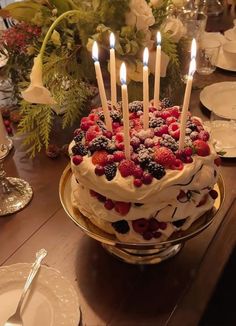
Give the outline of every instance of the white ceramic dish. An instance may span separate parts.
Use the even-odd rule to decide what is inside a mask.
[[[236,72],[236,63],[235,61],[235,65],[230,64],[230,63],[226,58],[222,48],[221,48],[219,52],[218,60],[216,65],[217,67],[225,70],[230,71]]]
[[[232,28],[224,32],[225,37],[229,40],[232,41],[236,41],[236,27]]]
[[[204,123],[204,124],[210,132],[213,143],[216,151],[221,157],[228,158],[236,158],[236,122],[234,121],[220,120],[216,120],[214,121],[208,121]]]
[[[203,89],[200,94],[200,100],[203,105],[218,116],[223,118],[236,120],[236,82],[219,82],[221,83],[216,83],[208,86]]]
[[[24,326],[78,326],[80,318],[80,311],[77,293],[71,284],[57,270],[42,265],[29,295],[28,301],[27,299],[22,309]],[[10,315],[14,313],[24,284],[32,264],[22,263],[8,266],[2,266],[0,269],[0,326],[4,323]]]

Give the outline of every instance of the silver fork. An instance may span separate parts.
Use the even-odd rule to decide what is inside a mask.
[[[29,274],[25,284],[20,298],[16,309],[16,312],[11,316],[8,319],[3,325],[4,326],[23,326],[23,321],[21,315],[21,308],[25,297],[40,267],[42,261],[47,254],[47,251],[44,249],[40,249],[36,254],[36,259],[32,266]]]

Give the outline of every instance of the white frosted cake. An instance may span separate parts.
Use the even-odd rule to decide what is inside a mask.
[[[75,130],[74,139],[70,145],[71,165],[73,174],[72,181],[72,205],[77,209],[94,224],[105,232],[113,234],[121,241],[137,243],[156,242],[168,239],[174,232],[188,229],[196,219],[212,208],[218,193],[213,189],[218,177],[219,159],[209,141],[209,133],[205,131],[200,119],[193,117],[189,114],[186,127],[185,147],[181,152],[178,148],[179,131],[181,110],[178,106],[173,106],[168,99],[164,99],[158,108],[149,107],[149,129],[143,131],[143,107],[142,102],[136,101],[129,104],[131,160],[126,160],[124,152],[122,113],[121,107],[110,108],[110,115],[112,119],[113,133],[106,130],[102,108],[93,109],[89,115],[81,120],[80,128]]]

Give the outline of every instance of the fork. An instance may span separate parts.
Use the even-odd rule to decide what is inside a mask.
[[[30,271],[25,284],[20,298],[15,312],[12,316],[11,315],[8,319],[3,325],[4,326],[24,326],[23,321],[21,315],[21,308],[25,297],[32,284],[33,281],[41,265],[41,263],[44,258],[47,254],[47,251],[44,249],[40,249],[36,254],[36,259],[34,263],[33,263]]]

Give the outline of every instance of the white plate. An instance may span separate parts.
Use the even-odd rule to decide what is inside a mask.
[[[78,326],[80,318],[80,311],[77,293],[71,284],[56,270],[45,266],[41,266],[40,270],[22,309],[24,326]],[[29,273],[32,264],[21,263],[8,266],[4,266],[0,268],[0,326],[4,323],[10,315],[14,313],[23,287]]]
[[[204,106],[217,115],[224,118],[229,119],[236,119],[236,82],[220,82],[207,86],[201,91],[200,96],[200,100]]]
[[[236,125],[235,121],[220,120],[217,120],[213,121],[208,121],[204,123],[210,133],[212,141],[214,145],[216,151],[221,157],[228,158],[235,158],[236,156]]]
[[[227,59],[226,59],[223,51],[221,47],[220,49],[218,59],[216,66],[219,68],[230,71],[235,72],[236,72],[236,64],[235,62],[235,66],[230,65],[230,64]]]
[[[234,29],[232,29],[234,28],[230,29],[224,32],[225,37],[229,40],[232,41],[236,40],[236,33]]]

